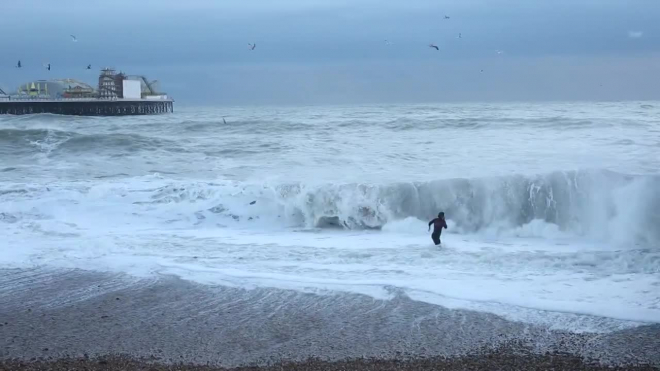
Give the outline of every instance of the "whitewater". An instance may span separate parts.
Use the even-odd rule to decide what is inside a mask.
[[[511,320],[578,332],[608,332],[660,321],[660,102],[618,102],[610,103],[543,103],[201,108],[185,107],[170,115],[135,117],[65,117],[52,115],[0,116],[0,269],[77,269],[120,273],[140,278],[173,275],[202,284],[290,289],[321,294],[358,293],[385,300],[401,293],[417,300],[448,307],[493,313]],[[440,211],[445,211],[449,228],[442,234],[443,247],[433,246],[427,224]]]

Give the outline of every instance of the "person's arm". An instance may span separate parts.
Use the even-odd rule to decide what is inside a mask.
[[[449,228],[447,226],[446,220],[444,219],[443,219],[443,225],[444,229],[445,229]]]
[[[428,230],[430,231],[431,226],[435,221],[435,219],[431,220],[428,224]]]

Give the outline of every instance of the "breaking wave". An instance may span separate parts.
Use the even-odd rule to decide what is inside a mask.
[[[53,198],[62,206],[70,199],[69,212],[81,207],[80,213],[98,210],[139,218],[141,223],[151,220],[172,222],[202,224],[263,223],[272,226],[311,228],[384,229],[388,224],[408,219],[427,221],[440,211],[446,212],[452,231],[458,233],[486,233],[544,237],[548,234],[555,235],[567,234],[587,237],[608,242],[656,247],[660,241],[660,176],[626,175],[602,170],[557,172],[535,176],[513,176],[471,179],[457,179],[377,185],[363,184],[261,184],[233,182],[178,182],[162,178],[105,182],[95,186],[80,186],[62,185],[52,189],[11,187],[0,190],[0,202],[12,197],[44,199]],[[35,212],[34,203],[26,203],[24,213]],[[4,221],[16,219],[5,214]],[[90,208],[89,203],[101,205]]]
[[[245,201],[239,205],[232,202],[214,205],[215,210],[222,209],[224,213],[244,218],[277,215],[295,226],[361,229],[381,229],[390,222],[411,218],[428,220],[443,210],[458,233],[486,232],[498,234],[515,232],[521,235],[544,235],[544,231],[567,233],[620,243],[652,245],[660,242],[660,182],[659,176],[635,176],[595,170],[588,171],[557,172],[531,177],[519,176],[473,179],[451,179],[420,183],[402,183],[382,185],[356,184],[330,184],[314,186],[295,184],[260,187],[246,187],[237,196]],[[223,201],[217,194],[209,198],[208,194],[197,189],[191,193],[184,191],[174,192],[177,197],[205,198],[209,201]],[[253,205],[245,204],[251,197],[258,201]]]

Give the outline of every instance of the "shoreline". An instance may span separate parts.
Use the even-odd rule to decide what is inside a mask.
[[[400,292],[390,300],[377,300],[363,295],[336,293],[322,295],[266,288],[244,289],[196,284],[171,276],[142,279],[122,275],[74,270],[39,269],[0,269],[0,362],[0,369],[95,369],[96,365],[105,369],[176,369],[172,365],[182,363],[184,369],[202,369],[194,365],[211,365],[216,369],[255,366],[268,370],[267,364],[285,365],[285,370],[356,369],[389,369],[393,370],[480,367],[523,369],[548,367],[599,370],[618,365],[627,369],[652,369],[660,366],[660,325],[656,324],[603,334],[556,331],[540,326],[509,321],[492,314],[462,310],[453,310],[412,300]]]
[[[436,370],[491,370],[495,369],[518,370],[566,370],[577,371],[581,370],[600,371],[650,371],[659,369],[651,365],[606,366],[593,362],[586,361],[578,357],[562,354],[549,354],[541,355],[499,352],[485,354],[451,358],[435,358],[406,360],[386,359],[354,359],[330,362],[317,359],[311,359],[295,362],[279,362],[269,365],[250,365],[227,368],[216,366],[179,363],[163,363],[120,356],[103,357],[96,359],[84,358],[42,359],[30,361],[0,361],[0,371],[8,370],[86,370],[118,370],[129,371],[148,370],[152,371],[169,370],[208,371],[279,371],[360,370],[407,371]]]

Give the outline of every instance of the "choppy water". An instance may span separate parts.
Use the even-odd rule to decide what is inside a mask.
[[[660,103],[615,103],[363,106],[284,108],[225,108],[177,109],[176,114],[148,117],[83,118],[43,115],[0,118],[0,267],[52,266],[127,272],[134,275],[174,274],[205,284],[276,287],[315,291],[338,290],[387,297],[395,286],[416,299],[448,306],[488,311],[516,320],[581,331],[606,331],[660,320]],[[443,234],[443,249],[433,247],[425,223],[441,210],[447,213],[449,229]]]

